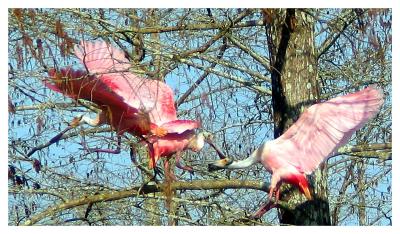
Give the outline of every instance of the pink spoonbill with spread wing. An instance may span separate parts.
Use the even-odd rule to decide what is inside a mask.
[[[195,134],[195,129],[199,128],[199,122],[190,120],[178,120],[174,101],[174,95],[172,89],[166,84],[160,81],[140,77],[128,71],[131,65],[127,58],[125,58],[124,52],[102,41],[95,42],[82,42],[80,47],[75,47],[75,54],[84,66],[85,70],[69,67],[58,70],[52,69],[48,71],[51,81],[46,81],[45,85],[53,90],[75,99],[84,99],[96,103],[102,111],[93,119],[87,116],[81,116],[72,122],[75,126],[84,123],[94,126],[106,123],[111,125],[119,135],[128,132],[143,139],[148,144],[150,160],[149,167],[153,168],[160,157],[166,157],[187,149],[198,151],[204,146],[204,137],[203,133]]]
[[[256,163],[261,163],[272,175],[270,186],[269,196],[271,199],[274,195],[277,201],[279,198],[279,188],[283,182],[289,183],[295,185],[308,199],[312,199],[311,194],[306,176],[312,173],[319,165],[336,151],[340,147],[347,143],[354,132],[364,126],[367,121],[375,116],[383,103],[383,95],[381,90],[374,85],[366,88],[358,92],[334,98],[327,101],[310,106],[290,128],[282,135],[278,138],[269,142],[264,143],[247,158],[241,161],[237,161],[227,158],[216,161],[208,166],[210,171],[222,169],[239,169],[248,167]]]

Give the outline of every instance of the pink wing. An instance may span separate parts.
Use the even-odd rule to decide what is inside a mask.
[[[150,121],[160,126],[163,124],[177,119],[173,93],[170,87],[168,87],[165,83],[158,81],[139,77],[131,73],[115,73],[113,74],[105,75],[100,79],[116,93],[122,97],[124,101],[129,105],[149,113]]]
[[[375,116],[383,102],[383,96],[382,91],[375,86],[371,86],[361,91],[332,99],[325,102],[313,105],[306,110],[300,117],[296,123],[292,126],[281,136],[272,142],[269,153],[275,157],[279,157],[280,161],[285,161],[294,166],[300,171],[310,175],[319,165],[323,161],[348,141],[354,132],[359,129],[370,119]]]
[[[147,135],[151,128],[151,124],[149,120],[149,116],[140,112],[137,108],[130,106],[124,102],[122,97],[118,95],[94,75],[87,75],[86,71],[78,70],[74,70],[69,67],[63,68],[58,72],[54,69],[50,69],[48,72],[51,78],[51,82],[47,81],[44,82],[47,87],[53,90],[75,99],[85,99],[93,102],[99,105],[101,109],[105,108],[111,116],[108,123],[114,127],[117,131],[119,135],[127,131],[134,135]]]
[[[199,127],[199,123],[198,121],[188,120],[175,120],[166,123],[160,126],[167,130],[168,133],[176,133],[180,134],[188,130],[190,130],[195,129]]]
[[[120,96],[127,105],[139,109],[149,112],[151,122],[160,126],[168,122],[176,120],[176,110],[174,104],[174,95],[172,89],[164,83],[159,81],[139,77],[134,74],[127,72],[122,72],[130,67],[129,61],[124,57],[124,53],[120,50],[111,46],[104,42],[82,42],[82,49],[76,48],[75,52],[78,57],[91,73],[103,73],[99,79],[113,91]]]
[[[125,104],[123,102],[122,98],[117,95],[98,79],[94,76],[88,75],[85,71],[79,70],[75,70],[69,67],[65,68],[61,68],[58,74],[55,69],[49,69],[48,73],[51,79],[51,82],[47,81],[44,81],[45,86],[57,92],[59,92],[74,99],[85,99],[96,103],[99,105],[111,105],[125,109],[132,109]],[[133,109],[135,113],[138,109]]]
[[[125,71],[130,68],[131,64],[125,57],[125,53],[121,50],[117,49],[103,41],[87,42],[81,41],[81,47],[75,46],[75,54],[82,62],[91,73],[108,73],[118,71]]]

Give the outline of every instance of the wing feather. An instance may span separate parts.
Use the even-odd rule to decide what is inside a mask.
[[[91,73],[108,73],[112,72],[125,71],[130,68],[131,65],[127,58],[125,58],[125,54],[123,51],[112,46],[103,41],[90,42],[88,41],[82,41],[80,46],[75,46],[75,54],[82,62]]]
[[[92,75],[88,75],[85,71],[81,70],[75,70],[70,67],[61,68],[59,73],[54,69],[49,69],[48,73],[51,81],[44,81],[45,86],[57,92],[63,93],[65,95],[74,99],[83,99],[97,103],[99,105],[109,105],[118,106],[124,109],[129,108],[125,103],[124,105],[122,98],[111,90],[99,79]]]
[[[329,100],[325,102],[313,105],[306,110],[300,117],[297,122],[293,125],[281,136],[275,140],[270,149],[272,154],[285,160],[303,172],[309,174],[313,172],[319,165],[323,161],[348,141],[354,132],[359,129],[370,119],[376,115],[380,107],[383,103],[383,95],[381,90],[375,86],[371,86],[361,91]]]
[[[81,42],[81,47],[75,47],[75,54],[91,73],[100,73],[99,79],[114,92],[121,97],[126,104],[134,108],[143,110],[149,113],[151,122],[160,125],[177,119],[173,92],[171,88],[163,82],[140,77],[125,71],[130,67],[130,63],[125,57],[123,51],[101,41],[95,42]]]
[[[171,88],[164,83],[159,81],[139,77],[131,73],[115,73],[105,76],[104,74],[103,82],[112,89],[112,90],[123,98],[124,102],[131,106],[149,113],[150,121],[160,126],[165,123],[176,120],[177,118],[174,102],[174,96]]]

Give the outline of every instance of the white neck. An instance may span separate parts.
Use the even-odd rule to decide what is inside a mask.
[[[259,152],[258,154],[259,149],[258,149],[252,153],[249,157],[243,160],[238,161],[234,161],[230,164],[226,166],[226,168],[231,169],[241,169],[249,167],[254,164],[259,162]]]

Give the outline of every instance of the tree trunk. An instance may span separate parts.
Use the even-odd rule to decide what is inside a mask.
[[[299,9],[294,9],[280,10],[273,11],[267,10],[263,10],[267,33],[269,49],[271,53],[270,59],[272,67],[272,98],[274,113],[274,136],[277,138],[296,121],[301,113],[309,106],[319,99],[319,93],[317,75],[317,60],[316,51],[314,45],[314,19],[303,10]],[[313,175],[309,180],[314,193],[312,201],[305,201],[305,197],[299,194],[298,189],[286,189],[293,187],[288,185],[282,186],[282,195],[281,199],[290,203],[295,209],[280,209],[280,224],[303,225],[330,225],[329,206],[327,199],[327,187],[326,170],[323,164]]]

